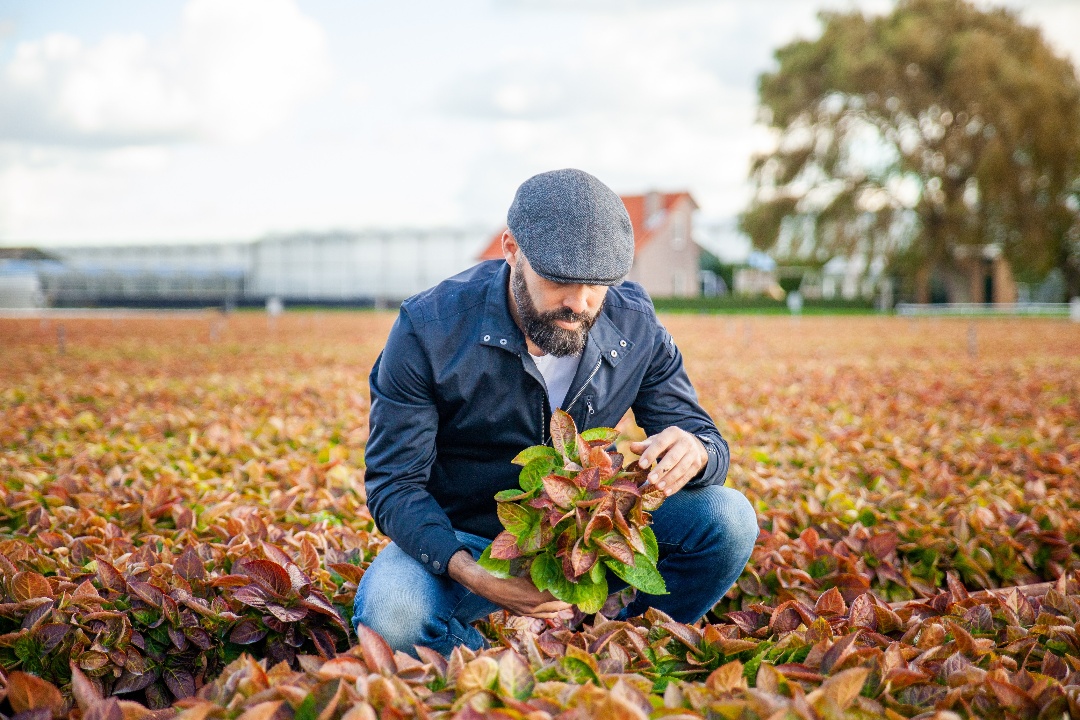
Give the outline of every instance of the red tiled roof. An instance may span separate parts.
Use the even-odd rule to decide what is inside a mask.
[[[651,241],[657,227],[646,229],[646,195],[619,196],[626,207],[631,221],[635,243],[635,252],[639,251]],[[672,193],[659,193],[660,210],[669,211],[684,198],[695,208],[699,207],[687,191]],[[505,229],[504,225],[492,237],[488,245],[479,257],[479,260],[501,259],[503,257],[501,247],[501,237]]]

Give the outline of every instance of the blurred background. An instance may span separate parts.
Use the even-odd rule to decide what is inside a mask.
[[[337,0],[50,0],[9,0],[0,7],[0,307],[388,306],[489,255],[517,184],[534,173],[566,166],[585,168],[623,195],[634,222],[638,256],[633,275],[666,307],[893,310],[900,302],[961,307],[990,304],[1060,314],[1080,291],[1080,121],[1075,65],[1080,59],[1080,4],[1072,0],[910,0],[625,1],[515,0],[380,3]]]

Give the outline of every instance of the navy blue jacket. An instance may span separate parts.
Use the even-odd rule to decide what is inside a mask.
[[[499,260],[484,262],[405,301],[384,348],[370,374],[371,407],[365,481],[368,504],[378,528],[435,575],[445,573],[450,557],[465,546],[454,536],[454,528],[493,539],[501,530],[493,497],[499,491],[517,486],[518,467],[509,461],[524,448],[548,441],[550,409],[543,379],[528,353],[525,338],[508,310],[509,265]],[[577,372],[566,397],[566,407],[580,430],[600,426],[613,427],[631,407],[640,425],[650,436],[674,424],[700,437],[709,453],[708,465],[688,487],[724,483],[729,463],[729,448],[698,401],[672,337],[658,322],[650,298],[637,283],[625,282],[608,289],[601,315],[590,332]]]

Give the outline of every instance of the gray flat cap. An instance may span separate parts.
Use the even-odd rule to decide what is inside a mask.
[[[633,231],[627,210],[618,195],[592,175],[576,169],[562,169],[535,175],[524,182],[518,189],[508,213],[507,225],[532,268],[539,275],[555,282],[614,286],[630,272],[634,257]]]

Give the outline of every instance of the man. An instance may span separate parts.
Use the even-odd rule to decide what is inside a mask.
[[[630,447],[668,498],[652,517],[660,551],[659,568],[671,593],[663,596],[639,595],[626,611],[633,616],[654,605],[681,622],[695,622],[719,600],[743,570],[758,534],[755,512],[743,495],[723,485],[729,463],[729,448],[697,400],[674,342],[657,320],[649,297],[637,283],[621,282],[633,263],[634,245],[629,217],[618,196],[590,174],[570,169],[534,175],[517,190],[501,242],[505,261],[485,262],[407,300],[370,375],[371,407],[365,481],[369,506],[378,527],[394,541],[375,558],[358,587],[353,620],[379,632],[393,648],[411,653],[417,644],[448,654],[459,643],[477,650],[484,640],[471,623],[502,607],[517,615],[549,619],[570,606],[535,588],[529,578],[496,579],[475,561],[500,529],[494,494],[517,485],[518,467],[509,462],[522,448],[546,442],[551,410],[561,407],[573,417],[579,429],[615,425],[630,407],[649,437]],[[612,576],[611,592],[626,586]]]

